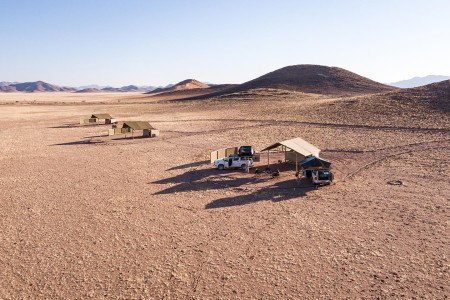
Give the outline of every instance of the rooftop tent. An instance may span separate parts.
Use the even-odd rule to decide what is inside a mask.
[[[311,157],[309,157],[303,161],[302,161],[299,163],[301,168],[304,169],[329,169],[332,163],[314,156]]]
[[[123,123],[123,128],[130,128],[134,130],[154,130],[155,128],[148,123],[150,122],[144,121],[129,121]]]
[[[282,141],[269,146],[262,150],[263,151],[267,151],[271,150],[280,146],[284,146],[306,157],[309,156],[314,156],[319,157],[320,149],[309,143],[301,138],[294,138],[294,139]]]
[[[107,120],[105,119],[112,119],[111,115],[109,114],[92,114],[91,118],[103,119]]]

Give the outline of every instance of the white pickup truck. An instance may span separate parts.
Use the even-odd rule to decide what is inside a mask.
[[[221,170],[226,169],[239,168],[244,169],[248,167],[252,167],[253,163],[251,160],[245,159],[235,155],[230,155],[230,156],[220,159],[218,159],[214,161],[214,165],[217,169]]]

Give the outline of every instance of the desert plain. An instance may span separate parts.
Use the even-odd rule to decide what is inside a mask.
[[[90,94],[62,93],[0,94],[0,299],[393,299],[448,299],[450,277],[450,118],[447,108],[411,104],[402,96],[368,95],[330,96],[272,89],[255,89],[211,98],[176,100],[181,95],[151,96],[138,93],[112,93]],[[300,136],[320,148],[322,157],[332,162],[335,179],[333,185],[317,188],[296,186],[293,166],[282,166],[280,177],[275,179],[238,170],[219,171],[211,168],[209,151],[230,146],[253,145],[258,151],[272,143]],[[154,138],[127,138],[107,135],[108,125],[80,125],[79,120],[93,113],[109,113],[120,121],[145,120],[160,130],[161,135]],[[271,164],[278,163],[274,154]]]

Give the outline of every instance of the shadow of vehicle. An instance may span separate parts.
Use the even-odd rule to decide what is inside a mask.
[[[209,163],[209,160],[205,160],[205,161],[196,162],[182,165],[174,167],[167,169],[168,171],[175,170],[179,170],[188,168],[197,167],[203,165],[205,165]]]
[[[163,194],[169,194],[178,192],[197,191],[203,191],[217,189],[222,189],[230,187],[239,187],[246,184],[253,183],[263,180],[263,179],[252,176],[246,177],[239,177],[233,176],[233,173],[240,172],[235,170],[218,171],[217,169],[202,169],[200,170],[192,170],[173,177],[160,180],[153,182],[149,182],[149,184],[175,184],[175,185],[158,192],[154,195]]]
[[[304,196],[308,192],[315,189],[309,179],[304,178],[298,181],[290,176],[283,176],[279,178],[272,178],[270,174],[252,174],[244,173],[240,170],[225,170],[221,171],[212,168],[210,169],[191,170],[175,176],[148,183],[149,184],[169,184],[171,186],[155,193],[153,195],[172,194],[182,192],[215,190],[231,188],[244,191],[251,191],[250,194],[234,197],[228,197],[219,199],[207,204],[204,208],[208,209],[249,204],[249,203],[269,200],[274,202],[287,200]],[[171,169],[181,169],[201,164],[205,162],[197,162],[173,168]]]

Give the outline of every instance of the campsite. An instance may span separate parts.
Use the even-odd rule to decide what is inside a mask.
[[[247,0],[211,1],[29,1],[0,1],[0,27],[4,34],[0,54],[0,300],[44,299],[181,300],[331,300],[450,299],[450,0],[407,1],[308,1],[304,0],[268,1]]]
[[[206,99],[173,101],[162,95],[106,93],[91,95],[80,93],[5,94],[0,97],[0,123],[1,170],[9,170],[0,176],[0,198],[7,201],[0,208],[2,232],[2,255],[3,299],[32,296],[48,298],[171,298],[283,298],[295,295],[307,295],[311,298],[405,297],[411,298],[429,295],[433,298],[443,298],[448,292],[448,221],[450,125],[443,112],[437,109],[423,115],[420,125],[409,121],[416,108],[399,113],[387,94],[358,97],[339,97],[269,89],[259,89]],[[281,171],[278,178],[237,169],[220,171],[212,167],[210,151],[241,145],[252,145],[261,156],[255,167],[261,169],[267,165],[266,149],[298,136],[320,149],[320,157],[332,163],[333,184],[316,189],[309,184],[296,184],[295,164],[285,163],[285,148],[270,153],[269,165]],[[120,122],[145,120],[162,133],[149,139],[108,135],[111,125],[78,124],[78,120],[95,113],[108,113]],[[391,104],[390,111],[377,111],[385,108],[373,102]],[[245,112],[249,104],[255,109],[251,116]],[[175,95],[182,99],[182,91]]]

